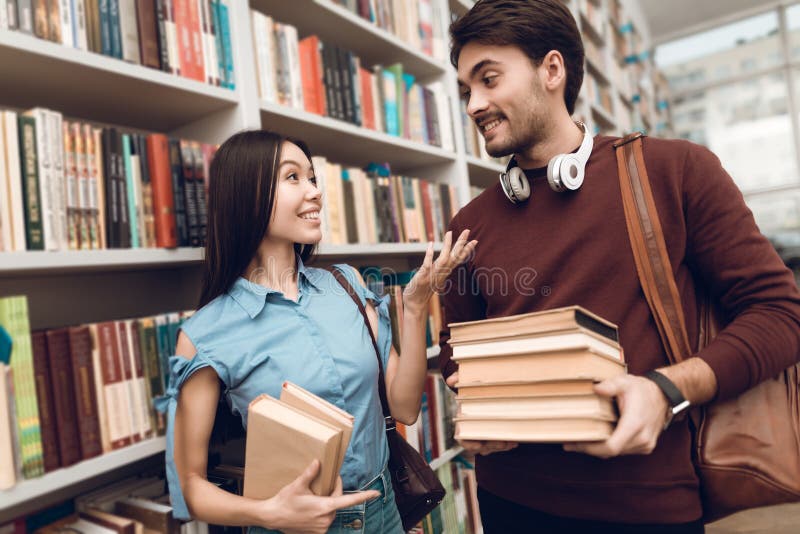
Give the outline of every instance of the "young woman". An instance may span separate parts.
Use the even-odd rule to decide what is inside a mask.
[[[170,359],[171,378],[163,407],[168,411],[167,474],[176,517],[194,517],[213,524],[246,526],[288,533],[362,532],[386,534],[403,533],[387,469],[388,450],[378,391],[378,364],[368,330],[354,303],[330,272],[305,265],[322,236],[319,216],[323,203],[306,144],[268,131],[248,131],[234,135],[220,147],[211,165],[204,281],[199,310],[182,325],[175,356]],[[227,403],[246,425],[248,403],[262,392],[277,397],[284,380],[292,381],[342,408],[355,416],[354,430],[335,492],[329,497],[314,496],[308,487],[319,469],[317,461],[272,499],[254,500],[227,493],[206,480],[208,446],[222,384]],[[464,261],[476,247],[465,229],[453,245],[450,233],[445,237],[442,252],[434,263],[430,244],[422,265],[404,292],[404,326],[400,343],[402,358],[392,349],[388,303],[367,289],[355,268],[338,265],[366,306],[372,330],[376,335],[384,366],[387,395],[393,417],[410,425],[418,415],[426,370],[425,327],[429,298],[456,265]]]

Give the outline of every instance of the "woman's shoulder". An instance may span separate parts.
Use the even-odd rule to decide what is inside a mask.
[[[209,341],[216,339],[230,332],[232,324],[238,323],[246,318],[246,313],[235,301],[227,291],[192,313],[181,325],[181,329],[198,351],[202,345],[209,345]]]

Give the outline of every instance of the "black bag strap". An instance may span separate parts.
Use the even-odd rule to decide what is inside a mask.
[[[376,338],[369,321],[364,305],[354,289],[339,268],[334,267],[329,270],[342,287],[346,290],[358,309],[363,318],[372,342],[378,362],[379,372],[379,380],[378,386],[382,409],[387,428],[394,427],[395,423],[391,415],[388,404],[386,391],[384,370]]]

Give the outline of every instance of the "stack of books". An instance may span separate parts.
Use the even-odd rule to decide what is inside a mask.
[[[332,404],[290,382],[284,382],[279,400],[264,393],[251,402],[248,411],[243,496],[258,499],[266,499],[272,497],[302,474],[314,459],[320,460],[320,468],[316,477],[312,480],[310,488],[315,495],[326,496],[333,492],[353,430],[354,417]]]
[[[616,326],[578,306],[547,311],[450,325],[453,360],[459,364],[458,413],[456,420],[456,440],[492,440],[526,442],[553,442],[596,441],[607,439],[613,431],[618,415],[612,399],[602,397],[594,393],[593,384],[627,372]]]

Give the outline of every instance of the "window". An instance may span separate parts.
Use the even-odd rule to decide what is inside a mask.
[[[800,122],[800,117],[790,117],[792,97],[800,114],[800,65],[790,69],[790,62],[800,62],[800,1],[789,7],[779,7],[759,15],[659,46],[655,54],[656,63],[670,83],[673,127],[680,137],[705,145],[715,153],[744,194],[762,231],[800,230],[800,174],[792,120]],[[783,8],[786,12],[790,57],[785,57],[778,25],[779,13]],[[793,77],[795,94],[789,94],[789,74]],[[681,86],[672,85],[673,76],[680,78]],[[767,75],[757,72],[779,66]]]

